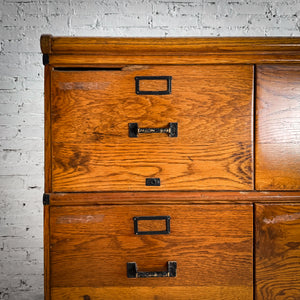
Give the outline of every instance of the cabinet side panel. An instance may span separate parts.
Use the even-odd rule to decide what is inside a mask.
[[[264,65],[257,67],[257,94],[256,145],[256,189],[261,190],[300,190],[300,65]]]
[[[50,298],[50,248],[49,244],[50,230],[50,209],[49,205],[45,205],[44,208],[44,298],[45,300],[49,300]]]
[[[256,205],[256,292],[257,300],[264,299],[298,299],[300,292],[300,205]]]
[[[45,166],[44,167],[44,187],[45,193],[50,193],[52,189],[51,178],[52,171],[51,162],[51,106],[51,75],[52,67],[46,64],[44,75],[44,102],[44,150],[45,154],[44,159]]]

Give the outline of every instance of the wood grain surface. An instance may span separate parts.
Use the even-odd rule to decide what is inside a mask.
[[[256,290],[256,300],[271,299],[299,299],[300,295],[300,205],[256,205],[256,212],[255,216],[256,220]]]
[[[43,222],[44,234],[43,238],[44,246],[44,300],[49,300],[51,299],[50,292],[50,255],[50,209],[49,205],[45,205],[44,207]]]
[[[253,218],[251,205],[206,205],[166,206],[123,206],[50,207],[51,218],[50,222],[51,268],[51,291],[56,295],[54,299],[61,299],[65,293],[70,295],[72,287],[77,288],[98,288],[101,294],[101,289],[112,288],[121,293],[123,288],[130,287],[138,290],[147,287],[145,291],[152,287],[157,287],[159,299],[170,299],[174,292],[185,292],[188,299],[189,292],[192,298],[206,293],[216,296],[223,292],[227,297],[221,299],[252,299],[253,283],[252,271],[253,261]],[[167,215],[171,217],[170,226],[171,232],[167,235],[134,235],[133,216],[158,216]],[[178,262],[177,277],[173,278],[144,278],[132,279],[126,277],[126,262],[136,262],[140,271],[161,271],[166,269],[166,263],[171,260]],[[125,292],[116,299],[130,299]],[[74,299],[79,295],[76,291]]]
[[[300,64],[300,56],[299,52],[276,53],[272,52],[264,53],[234,53],[229,55],[228,53],[218,53],[214,54],[210,53],[206,53],[199,55],[157,55],[153,60],[153,56],[140,54],[135,56],[129,55],[59,55],[49,55],[49,64],[54,67],[100,67],[103,65],[115,66],[116,64],[124,66],[129,65],[155,65],[159,64],[164,65],[184,64],[191,65],[195,64],[202,65],[212,64],[216,65],[229,64],[267,64],[265,63],[274,64]]]
[[[252,290],[248,287],[238,287],[240,288],[225,286],[204,287],[202,286],[190,286],[186,287],[182,286],[168,286],[167,291],[165,287],[135,287],[105,287],[93,288],[87,287],[57,288],[53,288],[51,292],[52,299],[59,300],[117,300],[121,300],[125,299],[132,300],[188,300],[197,300],[201,299],[210,300],[243,300],[252,299]]]
[[[275,37],[250,37],[244,38],[240,37],[196,38],[121,38],[81,37],[53,37],[50,35],[45,35],[41,37],[41,51],[49,56],[50,65],[55,66],[95,66],[103,64],[195,64],[242,64],[289,63],[291,64],[300,62],[300,55],[299,51],[300,39],[296,37]]]
[[[256,189],[261,190],[300,190],[300,65],[262,65],[257,67],[257,93],[256,126],[257,130],[256,135]]]
[[[52,189],[56,192],[87,191],[170,190],[235,190],[239,189],[248,190],[253,189],[252,169],[252,110],[253,66],[128,66],[119,71],[56,71],[52,72],[51,110],[53,151],[52,168]],[[172,95],[135,95],[135,76],[172,76]],[[137,138],[128,138],[128,123],[138,122],[139,127],[167,127],[170,122],[178,122],[178,138],[171,138],[164,134],[142,134]],[[161,187],[149,187],[144,185],[146,177],[160,177]]]
[[[262,202],[265,203],[295,203],[300,202],[300,192],[294,191],[287,192],[283,191],[278,192],[262,191],[264,192],[250,191],[232,191],[228,192],[224,191],[214,192],[215,191],[191,192],[146,192],[111,192],[89,193],[50,193],[50,206],[75,205],[88,205],[111,204],[137,204],[141,205],[150,204],[207,204],[215,203],[222,204],[249,204]]]
[[[46,67],[45,65],[44,78],[44,133],[44,166],[45,170],[44,175],[44,189],[45,193],[50,193],[52,188],[52,156],[51,123],[51,77],[52,67],[48,65]]]
[[[75,54],[94,53],[98,55],[104,54],[108,55],[117,54],[129,55],[134,56],[142,53],[145,55],[157,55],[161,54],[168,55],[185,55],[211,53],[226,53],[227,55],[235,53],[258,53],[263,54],[293,52],[299,52],[300,38],[294,37],[229,37],[207,38],[203,37],[199,38],[115,38],[89,37],[54,37],[50,35],[41,35],[41,48],[43,53],[48,54]]]

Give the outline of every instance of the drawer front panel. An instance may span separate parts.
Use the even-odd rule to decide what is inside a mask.
[[[52,72],[51,106],[52,170],[52,191],[57,192],[77,191],[180,190],[234,190],[241,189],[248,190],[253,188],[252,169],[252,110],[253,66],[137,66],[125,67],[121,70],[101,71],[60,71],[56,70]],[[137,90],[135,77],[166,76],[166,80],[139,80],[139,89]],[[129,137],[129,123],[136,123],[140,131],[137,137]],[[178,125],[178,135],[172,137],[168,130],[170,122]],[[146,178],[160,178],[160,185],[146,185]],[[136,91],[149,92],[171,92],[163,94],[140,94]],[[162,133],[148,133],[148,128]]]
[[[257,130],[256,139],[256,189],[263,190],[300,190],[300,87],[300,65],[265,65],[257,67],[257,115],[256,126]]]
[[[258,300],[269,299],[299,299],[300,291],[300,205],[256,205],[256,295]]]
[[[253,292],[252,261],[253,238],[252,233],[252,205],[184,205],[145,206],[115,206],[51,207],[50,235],[51,283],[52,293],[56,299],[62,299],[61,295],[78,295],[82,292],[104,295],[111,291],[111,295],[122,293],[113,299],[132,299],[128,293],[128,286],[140,296],[142,291],[158,295],[158,299],[169,299],[177,292],[193,298],[202,295],[212,295],[211,299],[232,299],[234,294],[236,299],[252,299]],[[137,235],[134,231],[134,217],[170,216],[170,233],[156,234]],[[167,261],[177,261],[177,277],[141,278],[127,278],[127,262],[135,262],[140,272],[167,272]],[[147,218],[148,225],[143,230],[155,229],[160,231],[165,225],[154,223],[150,226],[151,221]]]

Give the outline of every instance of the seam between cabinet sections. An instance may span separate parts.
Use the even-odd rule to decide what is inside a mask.
[[[257,299],[256,298],[256,205],[255,203],[251,204],[253,205],[253,300]]]
[[[254,64],[253,67],[253,84],[252,103],[252,157],[253,159],[252,164],[253,186],[253,190],[256,190],[256,110],[256,86],[257,82],[256,81],[256,64]]]

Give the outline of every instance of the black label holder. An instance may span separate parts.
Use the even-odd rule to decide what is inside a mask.
[[[136,94],[141,95],[166,95],[171,94],[171,84],[172,76],[138,76],[136,77],[135,78],[135,84]],[[167,90],[159,91],[146,91],[140,90],[140,81],[142,80],[166,80],[167,82]]]
[[[147,235],[166,234],[170,234],[170,221],[171,217],[169,216],[141,216],[139,217],[133,217],[134,225],[134,233],[137,235]],[[165,220],[166,224],[166,226],[165,230],[153,231],[139,231],[138,227],[138,223],[139,221],[143,221],[145,220],[149,221],[154,220]]]

